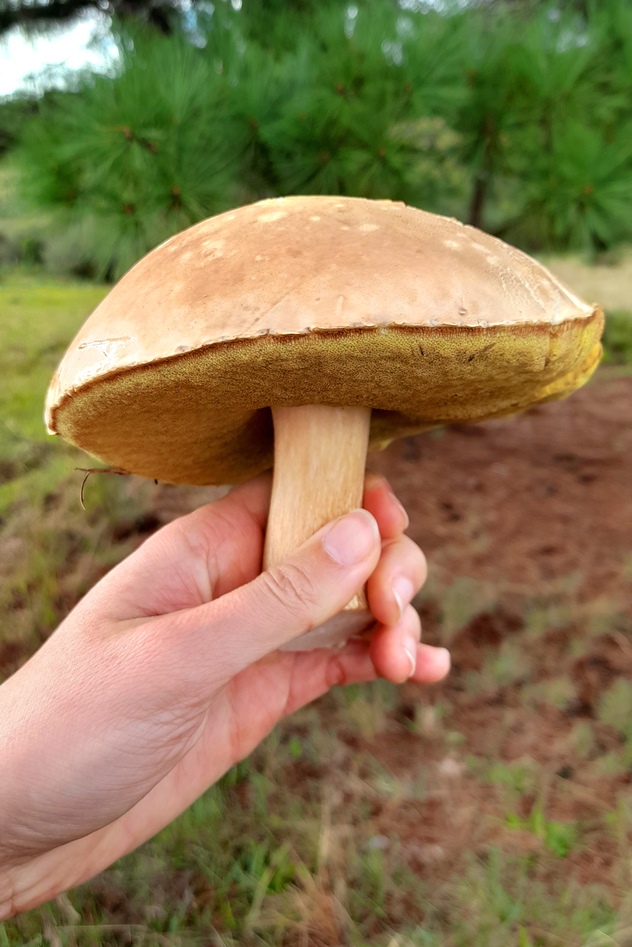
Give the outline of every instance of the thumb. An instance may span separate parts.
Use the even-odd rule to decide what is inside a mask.
[[[377,565],[381,549],[381,540],[376,520],[367,511],[358,509],[323,527],[291,556],[281,563],[262,573],[251,582],[189,612],[187,624],[191,621],[205,641],[200,641],[199,655],[207,653],[211,642],[215,662],[220,653],[222,671],[232,676],[267,654],[323,623],[344,608],[366,581]]]

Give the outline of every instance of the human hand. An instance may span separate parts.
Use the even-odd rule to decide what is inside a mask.
[[[363,512],[355,512],[323,528],[281,566],[259,575],[270,489],[268,478],[257,478],[222,499],[164,527],[110,573],[81,602],[34,657],[0,688],[0,751],[4,762],[0,788],[0,919],[36,905],[89,878],[160,830],[239,760],[248,755],[280,719],[337,685],[383,677],[395,681],[434,682],[448,673],[448,653],[420,644],[420,620],[409,602],[426,578],[423,553],[404,533],[408,518],[382,478],[367,479]],[[338,612],[366,581],[370,608],[379,623],[370,640],[353,640],[339,651],[281,652],[276,649]],[[393,591],[400,589],[401,608]]]

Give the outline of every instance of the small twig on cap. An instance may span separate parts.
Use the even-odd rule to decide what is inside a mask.
[[[82,509],[85,511],[84,495],[85,485],[88,479],[91,474],[108,474],[126,476],[124,475],[129,475],[129,472],[121,468],[113,467],[104,467],[102,468],[76,468],[74,469],[85,474],[80,489],[80,501]]]

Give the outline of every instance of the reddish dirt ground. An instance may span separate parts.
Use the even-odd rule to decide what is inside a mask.
[[[411,517],[410,535],[425,548],[429,561],[460,575],[504,583],[537,592],[538,586],[577,573],[581,575],[580,596],[621,595],[621,566],[632,550],[632,379],[603,377],[565,401],[543,405],[516,417],[443,430],[440,437],[424,435],[394,443],[383,455],[373,455],[373,467],[389,477]]]
[[[621,735],[599,720],[596,712],[604,692],[619,679],[632,679],[632,379],[603,376],[566,401],[542,406],[517,417],[403,440],[373,459],[373,467],[388,477],[411,516],[410,534],[426,550],[431,574],[437,569],[444,585],[464,576],[497,586],[495,605],[474,615],[452,638],[453,672],[446,685],[434,689],[433,700],[444,700],[450,707],[448,724],[464,736],[462,752],[505,761],[532,760],[551,776],[546,793],[547,819],[599,823],[621,798],[631,799],[632,769],[597,777],[596,759],[621,750]],[[493,843],[512,852],[533,848],[534,836],[493,826],[494,793],[466,773],[454,773],[449,789],[417,805],[406,834],[416,849],[436,854],[437,826],[441,829],[443,856],[431,871],[452,870],[459,853]],[[596,830],[585,847],[572,850],[563,869],[580,882],[609,882],[615,887],[616,847]],[[508,640],[515,641],[522,664],[510,682],[478,690],[466,681]],[[410,767],[410,741],[404,733],[399,743],[391,733],[374,750],[399,775]],[[535,638],[525,617],[533,600],[557,604],[557,618]],[[426,640],[437,640],[441,596],[420,603]],[[537,687],[564,676],[573,684],[568,700],[555,707]],[[579,720],[589,724],[593,742],[584,758],[579,758],[573,732]],[[412,714],[417,696],[413,687],[405,688],[400,712]],[[527,791],[520,800],[521,814],[526,818],[537,799]],[[427,739],[422,752],[433,758],[433,740]],[[453,834],[443,831],[461,813]]]

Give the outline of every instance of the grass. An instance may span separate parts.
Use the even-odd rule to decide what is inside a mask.
[[[0,277],[0,315],[3,343],[0,353],[0,376],[4,379],[0,391],[0,453],[4,482],[0,487],[0,511],[15,498],[18,477],[23,490],[24,478],[37,480],[36,472],[49,464],[68,459],[61,445],[55,444],[46,432],[43,420],[43,409],[45,394],[52,375],[69,342],[87,315],[105,294],[105,287],[73,282],[51,282],[50,278],[17,270]],[[51,484],[50,472],[47,468],[45,477]]]
[[[2,322],[3,346],[0,355],[0,369],[7,384],[0,393],[0,411],[17,435],[42,440],[46,437],[41,423],[44,395],[51,376],[70,340],[90,312],[107,293],[107,287],[81,282],[52,280],[46,274],[18,269],[0,275],[0,310]]]
[[[74,468],[86,464],[86,455],[47,434],[43,418],[44,398],[49,381],[67,345],[82,322],[107,291],[104,287],[85,283],[50,279],[40,272],[17,269],[0,274],[0,321],[3,343],[0,352],[0,510],[3,555],[0,559],[0,612],[5,621],[0,650],[10,668],[15,665],[5,655],[36,647],[101,573],[132,547],[110,543],[111,526],[122,518],[134,516],[138,506],[134,495],[144,487],[137,483],[119,484],[119,478],[94,477],[88,488],[88,512],[82,510],[79,502],[80,476]]]
[[[630,295],[629,290],[632,277],[632,247],[621,247],[609,254],[609,259],[603,258],[600,262],[590,264],[586,259],[576,255],[546,257],[543,261],[551,271],[582,298],[591,303],[598,303],[609,313],[630,308]]]
[[[592,716],[574,719],[575,665],[595,651],[612,636],[630,642],[632,629],[620,603],[598,596],[589,604],[577,600],[579,576],[564,576],[543,595],[524,588],[511,594],[520,620],[504,640],[482,642],[480,664],[459,669],[444,689],[396,688],[382,683],[335,692],[280,726],[263,745],[154,839],[88,884],[0,927],[0,947],[117,947],[123,943],[145,947],[338,947],[600,947],[630,944],[632,804],[627,776],[632,766],[630,681],[620,676],[601,692]],[[0,325],[4,344],[0,352],[0,544],[0,667],[7,674],[37,647],[82,593],[137,542],[134,524],[148,505],[149,487],[130,478],[96,477],[89,484],[87,513],[80,510],[76,466],[86,462],[79,453],[47,437],[41,418],[45,387],[66,344],[106,287],[52,279],[41,272],[14,270],[0,275]],[[484,614],[501,623],[502,587],[436,574],[418,603],[428,614],[426,633],[459,648]],[[616,315],[606,339],[609,357],[632,365],[628,315]],[[557,659],[548,667],[543,658],[556,641]]]
[[[575,822],[561,822],[548,819],[540,800],[533,805],[527,817],[523,818],[515,813],[511,813],[507,816],[506,823],[509,828],[528,831],[543,842],[548,850],[557,857],[566,858],[576,845],[578,831]]]
[[[604,362],[609,365],[632,366],[632,311],[615,309],[607,312],[604,336]]]
[[[598,716],[600,720],[609,725],[619,734],[622,742],[621,758],[624,765],[632,768],[632,682],[624,679],[618,679],[614,685],[602,694],[598,709]]]

